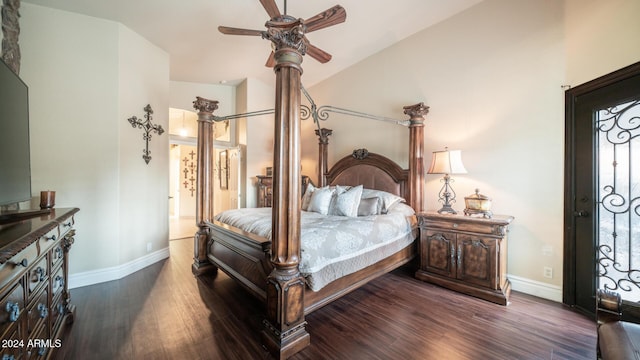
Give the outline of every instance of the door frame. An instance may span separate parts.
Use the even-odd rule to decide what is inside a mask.
[[[638,62],[565,91],[565,144],[564,223],[564,250],[563,273],[563,303],[572,306],[576,305],[576,257],[575,220],[575,199],[576,195],[575,186],[575,144],[576,140],[575,133],[575,103],[578,97],[585,95],[591,92],[614,84],[640,74],[640,62]]]

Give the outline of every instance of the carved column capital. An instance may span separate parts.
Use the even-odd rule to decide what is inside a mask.
[[[218,104],[219,102],[215,100],[211,100],[196,96],[196,100],[193,101],[193,105],[194,109],[198,110],[198,112],[212,114],[217,108],[218,110]]]
[[[425,120],[424,116],[429,112],[429,106],[424,105],[421,101],[420,103],[403,107],[404,111],[404,114],[409,115],[411,124],[422,124]]]
[[[332,129],[322,128],[315,130],[315,134],[319,137],[319,144],[328,145],[329,141],[329,136],[333,135],[332,134]]]
[[[302,55],[306,55],[307,43],[304,36],[307,27],[299,19],[284,25],[283,24],[269,21],[266,24],[268,30],[262,33],[262,37],[271,41],[274,45],[276,50],[287,49],[291,49]]]

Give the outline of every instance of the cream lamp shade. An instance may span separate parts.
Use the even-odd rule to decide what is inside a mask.
[[[433,152],[432,161],[427,173],[432,174],[466,174],[467,172],[462,162],[460,150],[447,150],[443,151],[439,151]]]

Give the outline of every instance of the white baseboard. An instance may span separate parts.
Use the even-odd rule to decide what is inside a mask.
[[[170,255],[169,247],[166,247],[124,264],[118,266],[95,270],[69,275],[69,289],[87,286],[104,282],[120,279],[164,259],[168,258]]]
[[[506,275],[511,283],[513,290],[554,301],[558,302],[562,302],[562,287],[532,280],[530,279],[520,277],[513,275]]]

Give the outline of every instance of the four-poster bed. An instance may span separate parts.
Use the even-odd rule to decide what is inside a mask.
[[[270,240],[217,220],[213,213],[213,194],[212,189],[214,160],[212,147],[214,114],[218,102],[199,98],[194,103],[199,119],[198,158],[200,162],[198,170],[198,201],[197,222],[199,229],[195,239],[193,273],[199,276],[220,269],[236,280],[252,294],[268,304],[269,295],[268,278],[278,266],[272,260],[272,252],[278,237],[274,234]],[[404,169],[386,157],[360,149],[341,159],[328,169],[328,149],[331,130],[323,128],[316,130],[319,140],[319,167],[318,187],[331,186],[362,186],[367,189],[381,190],[401,197],[417,212],[423,211],[423,138],[424,116],[429,110],[422,103],[403,108],[409,116],[409,169]],[[299,275],[301,298],[285,298],[274,311],[278,313],[286,312],[294,305],[302,318],[307,314],[342,296],[375,278],[409,262],[417,252],[416,243],[412,243],[372,264],[329,283],[317,291],[313,291],[305,283],[305,279]],[[288,205],[279,191],[274,188],[274,214],[277,210],[275,206],[286,209],[285,213],[295,213],[302,205],[299,200]],[[413,239],[418,235],[415,221],[412,225]],[[275,173],[287,172],[281,167],[273,169]],[[299,259],[294,270],[299,273]],[[296,200],[301,199],[301,194],[295,194]],[[269,323],[265,320],[265,327],[269,329]],[[299,247],[300,241],[299,236],[296,240]],[[275,138],[279,135],[277,126]],[[300,143],[293,143],[296,148]]]
[[[214,122],[218,102],[197,97],[194,106],[198,112],[198,157],[196,222],[199,229],[194,238],[194,262],[192,268],[194,274],[201,275],[220,269],[236,280],[254,295],[265,301],[265,317],[261,334],[264,346],[276,357],[287,358],[309,345],[310,338],[306,328],[305,315],[373,279],[410,261],[415,255],[416,222],[411,223],[408,245],[404,243],[390,253],[375,257],[373,261],[323,285],[318,291],[311,291],[301,271],[301,252],[302,188],[300,180],[300,124],[302,59],[306,52],[316,59],[328,61],[330,56],[309,44],[304,32],[316,30],[344,21],[346,14],[340,5],[307,20],[280,15],[274,2],[260,0],[272,19],[266,23],[267,31],[250,31],[249,35],[259,35],[273,42],[275,50],[270,58],[276,77],[272,207],[270,211],[270,240],[216,220],[213,211],[213,172],[215,160],[213,156]],[[341,159],[329,170],[327,164],[328,138],[332,131],[319,128],[319,185],[341,185],[346,192],[347,186],[379,190],[396,197],[401,197],[413,208],[412,213],[422,211],[423,187],[423,138],[424,116],[429,109],[421,103],[403,108],[409,117],[409,169],[405,170],[384,156],[370,153],[363,149]],[[221,27],[220,32],[232,34],[247,34],[247,30]]]

